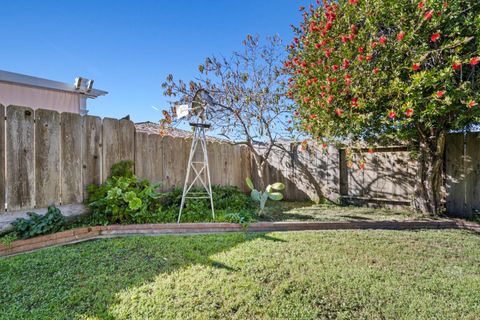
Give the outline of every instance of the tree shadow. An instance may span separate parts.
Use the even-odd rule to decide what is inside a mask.
[[[138,236],[96,240],[59,247],[50,248],[27,254],[0,259],[0,288],[0,314],[9,319],[49,318],[57,319],[85,317],[107,319],[113,319],[108,308],[118,302],[118,293],[150,282],[163,274],[167,274],[196,265],[203,265],[232,272],[239,271],[210,257],[229,250],[243,243],[260,239],[271,241],[284,241],[262,233],[228,233],[215,235],[171,236],[142,237]]]

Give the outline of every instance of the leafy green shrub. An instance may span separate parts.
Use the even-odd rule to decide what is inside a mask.
[[[159,209],[159,204],[158,199],[160,194],[156,191],[160,185],[152,184],[147,180],[140,180],[134,176],[113,176],[108,178],[104,184],[100,185],[91,185],[87,186],[88,196],[86,203],[92,211],[92,217],[98,224],[117,223],[146,223],[151,222],[152,213]]]
[[[121,161],[112,165],[111,169],[110,170],[110,177],[134,177],[134,161],[130,160],[124,160],[126,161]]]
[[[23,239],[27,239],[35,236],[53,233],[61,230],[65,223],[65,218],[61,213],[59,209],[54,206],[49,206],[47,213],[43,216],[33,212],[28,212],[29,219],[21,218],[16,219],[12,224],[14,228],[13,234],[18,238]]]
[[[114,223],[172,223],[176,222],[181,202],[182,189],[178,188],[162,194],[157,191],[159,184],[152,184],[147,180],[140,180],[133,173],[134,162],[130,161],[122,161],[112,166],[111,175],[102,185],[91,185],[87,186],[88,196],[86,203],[92,211],[92,215],[86,219],[82,219],[81,224],[98,225],[104,225]],[[213,221],[246,223],[255,219],[255,208],[252,200],[236,187],[224,187],[214,186],[212,190],[214,195],[214,204],[216,216],[214,221],[211,215],[210,199],[187,199],[181,221],[188,222],[209,222]]]
[[[209,222],[214,221],[221,222],[246,223],[255,220],[255,207],[253,201],[246,195],[236,187],[232,187],[212,186],[215,214],[215,220],[211,217],[210,199],[187,199],[182,216],[182,222]],[[159,222],[174,222],[178,214],[180,206],[182,194],[182,189],[176,188],[170,192],[162,194],[160,198],[162,205],[162,211],[164,215]],[[192,190],[195,191],[202,191],[202,189]]]

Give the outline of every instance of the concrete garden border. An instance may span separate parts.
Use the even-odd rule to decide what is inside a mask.
[[[373,229],[396,230],[441,229],[467,229],[480,233],[480,224],[458,220],[449,220],[447,221],[364,221],[342,222],[266,222],[252,223],[247,226],[231,223],[200,223],[121,225],[99,226],[79,228],[24,240],[17,240],[8,245],[0,244],[0,256],[9,256],[32,251],[48,247],[69,244],[94,239],[136,235],[157,235],[180,234],[209,234],[233,232],[243,232],[301,231],[314,230],[358,230]]]

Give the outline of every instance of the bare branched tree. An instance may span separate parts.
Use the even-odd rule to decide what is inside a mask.
[[[208,91],[215,102],[215,107],[208,109],[207,116],[213,127],[216,134],[225,138],[233,143],[246,145],[252,152],[260,182],[259,188],[265,188],[265,179],[262,175],[274,148],[286,153],[294,159],[298,159],[295,148],[290,148],[289,143],[293,141],[298,141],[300,135],[294,128],[292,117],[295,107],[292,102],[287,96],[286,76],[283,69],[283,62],[285,58],[285,49],[279,36],[268,37],[264,43],[260,41],[259,37],[248,35],[243,42],[243,49],[239,52],[234,52],[230,58],[210,56],[198,68],[200,75],[187,84],[181,80],[176,81],[170,74],[162,85],[165,95],[174,98],[173,105],[191,102],[193,96],[198,89],[204,89]],[[171,112],[165,114],[164,124],[174,124],[175,114],[175,106]],[[296,165],[302,170],[308,170],[308,166],[297,161]],[[315,187],[317,194],[321,197],[320,188]],[[308,172],[311,179],[315,180],[312,174]]]

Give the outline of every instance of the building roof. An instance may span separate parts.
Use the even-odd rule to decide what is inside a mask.
[[[160,134],[160,127],[159,123],[149,121],[143,122],[135,123],[135,127],[137,132],[145,132],[151,134]],[[194,132],[186,130],[175,128],[166,128],[162,130],[162,134],[174,137],[183,138],[191,138],[193,133]],[[229,142],[228,140],[210,136],[207,136],[207,140],[217,142]]]
[[[4,82],[14,84],[18,84],[26,86],[55,90],[69,92],[73,93],[82,94],[89,98],[95,98],[99,96],[106,95],[108,92],[102,90],[94,89],[87,92],[76,90],[74,84],[70,84],[36,77],[6,71],[0,70],[0,82]]]

